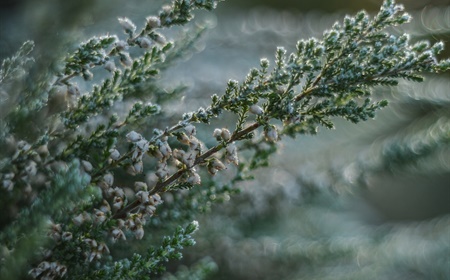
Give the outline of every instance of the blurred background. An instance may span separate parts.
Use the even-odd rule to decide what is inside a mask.
[[[336,130],[320,129],[318,135],[301,135],[295,139],[283,138],[282,145],[270,162],[272,167],[258,170],[254,180],[236,185],[242,192],[213,205],[207,215],[197,215],[202,229],[197,234],[197,245],[187,250],[183,261],[170,267],[164,279],[196,279],[193,275],[202,269],[210,271],[211,279],[450,279],[450,77],[448,73],[438,76],[430,76],[421,84],[402,82],[398,88],[378,88],[375,94],[377,98],[388,98],[390,106],[379,113],[376,119],[356,125],[336,119]],[[208,105],[211,93],[222,93],[228,79],[242,80],[251,67],[257,67],[262,56],[272,59],[277,46],[284,46],[292,52],[298,39],[318,37],[336,21],[361,9],[375,13],[381,4],[380,0],[252,1],[228,0],[220,4],[215,13],[197,12],[195,23],[211,26],[206,36],[199,41],[191,55],[162,77],[162,83],[189,86],[177,110],[186,111]],[[50,64],[79,42],[95,35],[120,32],[116,17],[125,16],[142,25],[146,16],[156,13],[165,1],[123,0],[99,1],[25,1],[9,1],[1,2],[0,23],[0,59],[12,54],[25,39],[35,39],[40,60]],[[409,32],[413,40],[445,41],[446,47],[445,58],[450,55],[450,3],[446,0],[399,0],[413,16],[413,22],[395,30],[399,33]],[[181,28],[165,33],[168,38],[174,38],[190,29]],[[227,119],[219,123],[227,127]]]

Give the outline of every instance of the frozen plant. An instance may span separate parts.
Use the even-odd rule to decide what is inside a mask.
[[[222,95],[213,95],[209,106],[184,113],[180,119],[168,125],[163,114],[168,100],[157,80],[171,64],[189,48],[197,36],[182,38],[173,42],[163,35],[165,29],[177,25],[185,25],[191,20],[195,9],[213,10],[218,1],[176,0],[155,15],[149,16],[140,31],[130,18],[122,17],[118,19],[125,36],[111,35],[94,37],[80,44],[76,51],[66,55],[62,72],[47,74],[44,81],[40,80],[38,90],[18,99],[13,109],[2,108],[0,140],[2,147],[0,162],[1,202],[4,208],[0,238],[0,273],[8,279],[23,277],[25,267],[28,276],[38,279],[147,279],[164,271],[167,261],[182,258],[182,248],[196,244],[192,235],[199,227],[198,222],[181,218],[194,216],[203,207],[181,208],[183,202],[172,198],[183,189],[201,188],[216,195],[231,193],[229,188],[203,183],[215,180],[215,175],[229,169],[236,170],[232,183],[249,178],[248,171],[268,164],[268,158],[283,137],[316,132],[319,126],[333,128],[333,118],[340,117],[355,123],[374,117],[377,110],[388,105],[386,100],[377,101],[371,98],[372,89],[377,86],[395,86],[400,79],[422,82],[423,74],[444,72],[450,68],[450,60],[438,60],[437,56],[443,49],[442,42],[431,45],[426,42],[410,43],[408,34],[398,36],[388,32],[389,28],[408,22],[410,17],[401,6],[387,0],[373,18],[363,11],[334,25],[319,38],[297,41],[295,52],[288,54],[282,46],[276,50],[273,64],[267,59],[261,59],[259,68],[252,69],[242,82],[230,80]],[[1,91],[13,96],[15,87],[32,65],[33,42],[27,41],[15,56],[3,61],[0,73]],[[177,217],[158,217],[158,209],[164,206],[164,193],[174,194],[167,206],[181,209]],[[226,113],[237,115],[237,122],[233,128],[216,127],[211,123]],[[109,75],[104,81],[95,82],[96,69],[104,68]],[[24,128],[43,116],[47,122],[24,133]],[[95,83],[89,92],[82,92],[77,82]],[[158,237],[158,226],[163,229],[175,222],[180,224]],[[201,124],[208,132],[208,138],[202,139],[197,132]],[[208,203],[207,199],[199,196],[191,199]],[[128,112],[115,111],[120,103]]]

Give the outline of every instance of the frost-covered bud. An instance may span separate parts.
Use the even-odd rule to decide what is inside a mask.
[[[26,173],[30,176],[35,176],[37,172],[37,163],[33,161],[30,161],[25,168]]]
[[[134,162],[133,166],[136,173],[139,174],[143,172],[143,162],[141,161],[139,161],[135,163]]]
[[[226,148],[226,160],[227,162],[231,162],[238,166],[239,162],[239,161],[237,153],[237,148],[235,144],[236,143],[230,143]]]
[[[133,165],[130,164],[126,166],[126,170],[127,174],[131,175],[132,176],[136,176],[137,174],[137,173]]]
[[[201,183],[201,178],[199,174],[195,172],[191,172],[187,180],[186,181],[186,182],[191,184],[194,185],[200,185]]]
[[[263,109],[259,106],[255,104],[251,106],[250,105],[249,111],[254,114],[258,115],[262,115],[264,113]]]
[[[151,29],[160,27],[161,26],[161,22],[159,18],[159,17],[154,16],[150,16],[146,18],[147,24],[147,28]]]
[[[120,156],[120,152],[116,149],[110,149],[109,152],[110,154],[110,158],[115,161],[119,160],[121,155]]]
[[[158,193],[156,193],[152,195],[153,200],[153,202],[154,200],[153,205],[158,205],[163,203],[163,201]]]
[[[148,185],[144,182],[142,182],[138,181],[134,183],[135,192],[136,191],[147,191],[148,187]]]
[[[125,17],[121,18],[118,18],[118,20],[120,24],[124,29],[126,33],[133,33],[136,29],[136,27],[133,22],[129,19]]]
[[[106,62],[104,66],[105,70],[106,70],[110,72],[112,72],[116,70],[116,66],[114,62],[115,61],[110,60]]]
[[[221,136],[224,141],[226,141],[230,140],[231,136],[231,134],[229,130],[225,128],[222,128],[221,132]]]
[[[158,33],[154,33],[155,38],[154,39],[157,43],[161,45],[165,45],[167,41],[166,42],[166,38],[163,35]]]
[[[190,141],[188,136],[183,132],[177,135],[177,140],[181,143],[187,145],[189,145]]]
[[[123,189],[119,187],[114,187],[116,188],[110,188],[107,192],[108,195],[111,196],[117,196],[123,198],[125,197],[125,193]]]
[[[141,48],[147,49],[151,47],[153,45],[151,40],[148,38],[144,37],[140,37],[138,40],[138,43]]]
[[[137,199],[140,203],[145,204],[149,202],[149,193],[146,191],[140,191],[135,194],[135,195]]]
[[[98,209],[94,209],[94,222],[95,224],[99,224],[103,223],[106,219],[106,216],[104,212]]]
[[[116,196],[115,195],[113,202],[113,209],[117,210],[121,209],[124,205],[124,202],[122,197]]]
[[[87,222],[89,222],[91,219],[88,213],[84,212],[74,217],[72,220],[73,221],[75,225],[79,226],[84,223]]]
[[[120,61],[124,67],[130,67],[132,65],[133,61],[129,54],[130,53],[121,52],[119,55]]]
[[[14,184],[12,180],[8,179],[4,179],[2,182],[2,187],[8,191],[12,191],[14,187]]]
[[[139,240],[143,238],[144,234],[144,230],[142,224],[141,226],[137,226],[133,231],[133,232],[135,236],[135,238]]]
[[[188,125],[184,128],[186,132],[186,133],[190,138],[190,136],[194,136],[196,133],[196,129],[194,125],[190,124]]]
[[[111,208],[108,202],[109,201],[103,200],[101,206],[100,205],[100,210],[105,213],[109,213],[111,210]]]
[[[116,45],[116,49],[120,51],[127,50],[129,46],[127,42],[121,40],[121,41],[116,42],[115,47]]]
[[[184,156],[185,156],[185,152],[184,150],[174,149],[172,153],[172,156],[176,159],[182,161]]]
[[[218,170],[222,170],[227,168],[226,167],[219,159],[215,158],[213,158],[213,160],[211,162],[212,167],[213,167]]]
[[[143,209],[143,210],[145,213],[145,215],[153,216],[155,211],[156,211],[156,207],[152,205],[146,205]]]
[[[145,139],[142,139],[137,142],[136,143],[136,147],[137,147],[142,151],[146,152],[148,150],[149,146],[149,142]]]
[[[201,152],[201,144],[200,142],[196,137],[192,136],[190,140],[190,144],[189,145],[190,149],[195,151],[196,155],[197,154]]]
[[[114,181],[114,176],[110,173],[108,173],[103,176],[103,180],[109,188],[110,187],[113,185]]]
[[[222,130],[217,128],[216,128],[213,133],[213,137],[214,137],[219,140],[220,140],[222,132]]]
[[[267,141],[272,142],[276,142],[278,139],[278,133],[276,127],[273,125],[272,125],[265,129],[265,136]]]
[[[111,231],[112,239],[113,237],[113,242],[119,239],[126,240],[126,237],[124,233],[121,229],[117,228],[115,228]]]
[[[72,84],[68,85],[67,89],[67,93],[71,96],[77,97],[80,96],[80,92],[79,88],[77,84]]]
[[[72,233],[70,232],[64,232],[61,237],[62,237],[62,240],[65,241],[70,241],[73,237]]]
[[[159,148],[159,150],[164,160],[170,157],[172,153],[172,150],[167,142],[161,142]]]
[[[126,136],[127,140],[130,142],[136,142],[142,139],[143,138],[142,135],[134,131],[129,132]]]
[[[155,173],[156,176],[161,179],[165,179],[169,174],[169,171],[167,169],[167,165],[166,164],[159,166],[159,167]]]
[[[91,72],[92,71],[86,70],[82,72],[82,76],[85,81],[89,81],[93,79],[93,73]]]
[[[190,167],[194,165],[196,157],[195,153],[185,153],[182,159],[182,161],[186,166]]]
[[[81,164],[85,172],[90,173],[93,169],[93,167],[91,163],[87,161],[83,160],[82,159]]]

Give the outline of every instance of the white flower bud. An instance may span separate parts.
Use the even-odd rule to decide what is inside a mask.
[[[184,128],[186,132],[186,133],[188,136],[192,136],[196,134],[196,129],[194,125],[190,124],[188,125]]]
[[[105,213],[107,213],[111,211],[110,205],[109,205],[108,201],[104,200],[103,199],[102,204],[100,207],[100,210]]]
[[[113,202],[113,209],[118,210],[122,208],[124,204],[123,198],[118,196],[115,196]]]
[[[222,128],[221,132],[221,136],[224,141],[226,141],[230,140],[231,136],[231,134],[229,130],[225,128]]]
[[[147,49],[151,47],[152,45],[152,41],[149,39],[145,37],[141,37],[138,39],[138,43],[141,48]]]
[[[107,71],[112,72],[116,70],[116,67],[114,61],[110,60],[106,62],[104,66],[104,67]]]
[[[118,18],[118,20],[120,24],[124,29],[126,33],[132,33],[136,30],[136,26],[132,23],[132,21],[125,17],[123,18]]]
[[[146,191],[140,191],[135,194],[136,198],[137,196],[138,201],[144,204],[148,203],[149,201],[149,193]]]
[[[157,28],[161,26],[161,22],[159,18],[159,17],[154,16],[150,16],[146,18],[147,22],[147,27],[153,29],[153,28]]]
[[[124,52],[119,53],[120,61],[124,67],[130,67],[132,65],[133,61],[129,54]]]
[[[186,182],[191,184],[194,185],[200,185],[201,183],[201,178],[198,173],[194,172],[192,172],[186,181]]]
[[[212,167],[218,170],[222,170],[227,168],[226,167],[219,159],[214,158],[211,163]]]
[[[110,173],[105,174],[103,177],[103,181],[108,185],[106,186],[111,187],[113,185],[114,179],[113,175]]]
[[[160,147],[159,145],[159,150],[162,155],[163,158],[166,159],[170,157],[172,153],[172,151],[168,143],[166,142],[161,142]]]
[[[217,128],[216,128],[213,133],[213,137],[218,138],[220,138],[222,133],[222,130]]]
[[[147,191],[148,187],[148,185],[144,182],[142,182],[138,181],[134,183],[134,187],[136,191]]]
[[[142,139],[137,142],[136,141],[136,146],[142,151],[146,152],[148,150],[149,146],[149,142],[145,139]]]
[[[126,136],[127,140],[130,142],[136,142],[142,139],[144,137],[138,133],[134,131],[129,132]]]
[[[187,145],[189,145],[190,141],[188,136],[183,132],[177,135],[177,140],[181,143]]]
[[[120,51],[127,50],[129,46],[127,42],[121,40],[121,41],[116,42],[116,49]]]
[[[133,167],[137,174],[139,174],[143,172],[143,162],[141,161],[137,161],[139,162],[134,163]]]
[[[94,209],[94,223],[99,224],[103,223],[106,219],[106,216],[104,212],[98,209]]]
[[[275,126],[271,125],[270,127],[265,130],[265,136],[267,141],[272,142],[276,142],[278,139],[278,134],[277,130]]]
[[[119,160],[120,158],[120,152],[116,149],[111,149],[109,150],[110,156],[110,158],[115,161]]]
[[[143,238],[144,234],[144,230],[142,226],[138,226],[133,232],[135,236],[135,238],[139,240]]]
[[[117,228],[113,229],[111,233],[113,238],[113,241],[115,241],[119,239],[126,240],[126,239],[125,235],[121,229]]]
[[[91,163],[87,161],[83,160],[82,159],[81,163],[84,170],[84,171],[89,173],[90,172],[93,170],[93,167]]]
[[[70,241],[73,237],[72,233],[70,232],[64,232],[62,235],[62,240],[65,241]]]
[[[258,115],[262,115],[264,113],[263,109],[259,106],[255,104],[251,106],[250,105],[249,111],[254,114]]]

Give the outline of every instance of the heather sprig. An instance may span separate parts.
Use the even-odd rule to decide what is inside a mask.
[[[214,184],[216,176],[230,168],[236,173],[228,178],[233,183],[251,178],[250,171],[268,165],[270,156],[276,151],[277,144],[285,135],[293,137],[299,134],[316,133],[319,127],[334,128],[334,118],[340,117],[355,123],[373,118],[378,110],[387,105],[387,101],[373,99],[372,90],[377,86],[395,86],[401,78],[419,83],[425,73],[438,73],[450,69],[450,60],[438,61],[437,56],[443,49],[442,42],[430,46],[427,42],[409,43],[409,36],[391,34],[389,29],[411,20],[402,7],[389,0],[384,2],[378,14],[372,17],[363,11],[338,23],[320,37],[297,41],[295,52],[290,54],[282,47],[277,48],[272,65],[269,59],[261,59],[259,67],[251,70],[242,82],[229,80],[223,94],[214,94],[208,107],[184,113],[179,121],[163,120],[168,98],[157,96],[161,86],[156,82],[167,69],[199,36],[186,36],[185,40],[170,42],[163,36],[163,29],[188,23],[195,9],[212,10],[218,1],[176,0],[170,5],[164,6],[157,16],[148,16],[141,32],[129,18],[118,18],[126,38],[112,35],[91,38],[66,57],[63,69],[49,84],[46,116],[54,123],[44,128],[37,140],[15,139],[13,126],[0,139],[12,147],[0,164],[1,191],[10,203],[26,205],[22,215],[9,214],[7,223],[16,218],[26,221],[35,207],[58,199],[58,210],[53,212],[35,211],[41,225],[47,219],[47,232],[50,242],[45,253],[32,257],[34,266],[29,273],[33,278],[58,277],[100,279],[147,278],[164,270],[164,263],[171,259],[180,259],[183,247],[195,245],[191,235],[199,226],[194,221],[185,228],[177,226],[172,236],[165,236],[160,246],[150,250],[146,255],[136,254],[126,257],[118,257],[112,252],[117,244],[143,242],[150,226],[166,222],[158,216],[158,209],[170,216],[170,209],[164,209],[164,193],[193,192],[192,196],[186,195],[183,202],[176,202],[172,213],[185,210],[189,213],[166,219],[168,224],[192,218],[191,213],[205,212],[218,193],[224,199],[236,191],[227,184]],[[18,238],[6,243],[7,236],[16,235],[22,224],[9,227],[0,238],[2,245],[11,250],[21,244]],[[236,116],[235,128],[214,127],[215,120],[228,115]],[[0,77],[7,77],[11,67],[22,68],[24,63],[13,64],[8,61],[3,64]],[[27,42],[12,62],[28,55],[31,45]],[[74,191],[62,199],[60,189],[65,184]],[[0,267],[7,272],[12,255],[4,257]],[[206,126],[210,136],[202,138],[197,132],[200,126]],[[95,79],[98,71],[106,71],[107,76],[102,82]],[[195,201],[201,201],[202,207],[188,207]],[[87,87],[79,87],[77,83],[85,82]],[[61,178],[65,171],[68,178]],[[88,88],[83,94],[80,88]]]

